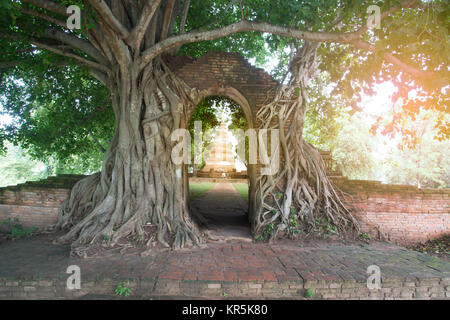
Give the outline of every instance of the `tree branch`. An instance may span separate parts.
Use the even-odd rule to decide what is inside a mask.
[[[167,0],[164,16],[163,20],[162,29],[161,33],[160,40],[161,41],[167,38],[169,25],[170,25],[171,17],[172,12],[174,8],[175,0]]]
[[[68,16],[66,7],[52,1],[46,0],[20,0],[24,3],[27,3],[35,6],[41,8],[45,9],[54,13],[56,13],[64,16]]]
[[[129,49],[126,44],[122,41],[114,31],[106,26],[104,21],[100,19],[99,24],[103,32],[104,37],[107,41],[115,59],[116,59],[124,75],[128,72],[128,66],[131,60]]]
[[[41,12],[33,10],[29,8],[25,7],[21,7],[20,9],[19,7],[19,11],[25,14],[34,16],[48,21],[52,23],[60,26],[64,28],[67,28],[67,24],[64,22],[60,20],[53,17],[47,15]]]
[[[113,30],[117,32],[120,38],[125,39],[129,37],[129,32],[127,28],[116,18],[107,4],[102,0],[88,0],[92,6],[98,13],[100,18],[106,22]],[[113,0],[116,1],[118,0]]]
[[[107,152],[106,151],[105,149],[99,141],[93,134],[91,130],[89,130],[89,134],[91,137],[95,142],[98,146],[102,152],[103,153]]]
[[[30,43],[38,47],[66,57],[72,58],[76,60],[82,64],[92,68],[100,70],[106,73],[109,73],[109,69],[103,65],[84,58],[72,52],[65,51],[47,44],[40,42],[36,40],[32,39]]]
[[[407,64],[402,61],[396,57],[390,52],[383,52],[383,58],[388,61],[400,68],[402,70],[416,77],[424,78],[428,78],[435,77],[436,73],[432,71],[421,70]],[[365,50],[374,53],[378,53],[374,46],[364,41],[358,39],[358,40],[350,43],[357,48]]]
[[[6,69],[12,67],[14,67],[20,64],[20,61],[16,60],[17,61],[0,62],[0,69]]]
[[[127,42],[131,44],[136,52],[137,48],[138,49],[147,30],[149,24],[156,11],[160,5],[161,0],[154,1],[147,1],[140,16],[137,24],[131,32],[128,38],[127,37]]]
[[[375,53],[375,47],[360,39],[361,34],[365,32],[367,27],[363,27],[355,32],[340,33],[334,32],[317,32],[305,31],[263,23],[247,21],[240,21],[219,29],[204,31],[196,31],[185,34],[180,34],[160,42],[143,52],[140,64],[141,68],[145,67],[152,59],[163,52],[187,43],[206,41],[228,36],[237,32],[252,31],[266,32],[292,38],[320,42],[333,42],[353,45],[358,48]],[[382,55],[386,60],[401,68],[404,71],[414,76],[430,78],[436,76],[436,72],[421,70],[413,67],[403,62],[392,54],[387,52]],[[382,19],[399,10],[422,6],[417,0],[410,0],[403,3],[399,6],[394,7],[382,14]]]
[[[183,44],[211,40],[228,36],[235,33],[249,31],[254,31],[265,32],[293,38],[321,42],[351,43],[357,39],[358,35],[356,32],[344,33],[320,32],[304,31],[280,26],[276,26],[266,23],[246,21],[240,21],[218,29],[205,31],[195,31],[171,37],[160,42],[143,52],[140,64],[141,69],[146,66],[154,57],[169,49]]]
[[[82,51],[104,65],[108,65],[108,62],[104,56],[89,42],[80,38],[71,35],[59,30],[52,29],[45,30],[44,36],[52,39],[60,41],[74,48]]]
[[[180,34],[184,34],[185,33],[185,29],[187,16],[189,10],[190,4],[190,0],[185,0],[182,14],[180,22]]]

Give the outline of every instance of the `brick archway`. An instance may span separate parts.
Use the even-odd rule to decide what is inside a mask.
[[[169,62],[175,74],[187,84],[191,88],[198,90],[199,102],[202,98],[213,95],[222,95],[228,97],[238,103],[243,108],[250,126],[254,128],[259,127],[255,117],[258,110],[265,104],[273,100],[276,88],[279,83],[261,68],[257,68],[253,66],[242,56],[238,53],[216,52],[210,52],[205,55],[197,59],[185,57],[173,57]]]
[[[253,66],[242,56],[238,53],[214,52],[210,52],[205,55],[197,59],[185,57],[171,57],[169,63],[173,72],[197,93],[194,99],[194,107],[203,99],[209,96],[223,96],[231,99],[241,106],[244,112],[249,128],[258,128],[259,124],[256,115],[259,109],[267,103],[273,100],[278,82],[261,68],[257,68]],[[249,184],[249,206],[248,211],[249,219],[254,215],[254,195],[258,171],[257,165],[248,165],[247,169]],[[184,170],[185,187],[188,188],[188,183],[187,170]],[[188,110],[188,119],[194,110]]]

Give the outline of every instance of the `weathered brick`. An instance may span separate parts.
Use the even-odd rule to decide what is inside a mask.
[[[23,288],[25,292],[34,292],[36,291],[36,287],[30,286],[24,286],[24,288]]]

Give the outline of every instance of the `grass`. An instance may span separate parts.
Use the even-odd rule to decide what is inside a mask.
[[[217,183],[201,182],[190,182],[189,185],[190,198],[192,199],[196,198],[200,196],[209,190],[213,188],[216,184]]]
[[[233,183],[233,185],[236,190],[239,194],[245,201],[247,204],[248,202],[248,184],[244,183]]]

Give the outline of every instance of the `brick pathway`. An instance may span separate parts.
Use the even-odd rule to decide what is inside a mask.
[[[248,207],[246,203],[238,193],[231,183],[217,183],[213,189],[209,190],[199,197],[191,200],[191,205],[195,207],[208,222],[208,227],[212,236],[218,239],[235,239],[251,241],[250,226],[246,216]]]
[[[390,244],[384,243],[342,245],[337,243],[320,242],[303,246],[293,242],[288,244],[267,244],[242,242],[220,243],[209,243],[205,246],[175,251],[157,251],[146,257],[109,252],[105,257],[84,259],[69,258],[69,247],[51,244],[50,235],[41,236],[0,244],[0,297],[19,297],[30,298],[78,296],[88,294],[112,294],[119,281],[129,280],[134,294],[141,296],[159,295],[219,297],[225,293],[230,297],[302,297],[306,288],[314,288],[316,297],[327,298],[365,298],[369,297],[384,298],[450,298],[450,262]],[[80,266],[82,274],[82,291],[69,293],[64,288],[67,277],[66,268],[73,264]],[[378,265],[382,271],[383,291],[372,293],[365,288],[367,276],[366,270],[369,265]]]

